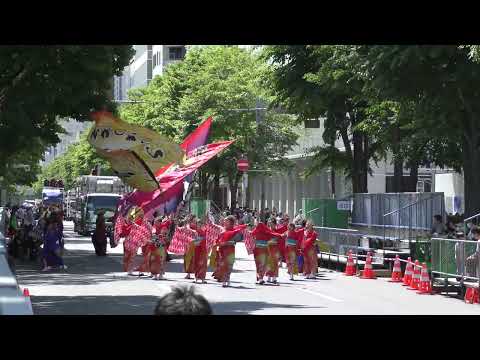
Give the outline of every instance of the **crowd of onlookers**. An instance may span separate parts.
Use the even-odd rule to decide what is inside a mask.
[[[235,216],[239,224],[245,224],[255,226],[260,222],[266,223],[272,219],[279,223],[284,219],[288,218],[288,214],[277,210],[274,206],[273,209],[265,208],[259,211],[256,209],[251,209],[247,207],[239,207],[237,206],[231,209],[226,207],[221,214],[224,219],[227,216],[231,215]],[[299,225],[305,226],[306,222],[306,218],[303,213],[302,209],[299,209],[296,214],[292,222],[296,225],[301,226]]]
[[[45,271],[55,268],[67,269],[62,260],[64,246],[63,233],[63,212],[61,207],[53,205],[47,206],[40,205],[36,206],[25,203],[20,206],[7,204],[3,209],[2,231],[9,240],[7,245],[10,264],[14,264],[16,260],[30,261],[35,262],[39,261],[42,265],[42,270]]]

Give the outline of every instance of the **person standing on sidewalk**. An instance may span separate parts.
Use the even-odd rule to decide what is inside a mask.
[[[61,254],[60,240],[61,238],[58,226],[56,217],[50,217],[47,221],[47,226],[46,231],[44,236],[43,259],[43,267],[42,271],[47,271],[52,269],[56,267],[63,269],[68,269],[64,264]]]
[[[107,246],[107,242],[106,227],[104,214],[103,210],[97,214],[96,227],[94,234],[92,236],[92,240],[95,250],[96,256],[106,256]]]

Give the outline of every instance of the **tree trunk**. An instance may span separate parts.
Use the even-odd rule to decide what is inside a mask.
[[[241,176],[237,173],[234,178],[234,179],[229,178],[229,184],[231,196],[230,208],[233,209],[235,208],[237,201],[237,194],[239,181]]]
[[[245,190],[246,192],[245,196],[246,200],[246,202],[245,206],[249,208],[250,206],[250,179],[248,177],[248,173],[247,176],[247,186]]]
[[[365,154],[363,147],[364,143],[364,136],[362,133],[355,131],[353,134],[353,161],[352,168],[353,172],[352,177],[352,185],[354,193],[365,193],[369,191],[366,187],[364,166],[365,162],[364,158]]]
[[[464,141],[462,150],[463,156],[464,189],[465,213],[465,217],[469,217],[480,213],[480,173],[478,166],[480,163],[480,141],[475,141],[475,135],[469,134],[465,137],[469,137],[468,141]]]
[[[220,176],[218,172],[214,174],[213,184],[214,184],[213,188],[213,192],[212,199],[216,206],[221,206],[222,198],[221,200],[220,181]]]
[[[369,144],[368,137],[364,134],[362,135],[363,139],[362,164],[361,173],[362,174],[361,183],[362,190],[363,192],[368,193],[368,178],[369,160],[370,156],[369,155]]]
[[[409,176],[407,181],[404,181],[404,187],[403,191],[406,192],[416,192],[417,190],[418,174],[418,170],[419,166],[418,162],[415,162],[410,165],[410,176]]]
[[[336,197],[336,193],[335,176],[335,168],[332,167],[331,170],[331,174],[330,172],[331,180],[330,178],[331,183],[331,187],[332,197],[334,200]]]
[[[403,192],[404,187],[403,184],[403,160],[400,156],[400,129],[398,125],[394,128],[393,135],[393,142],[392,147],[394,158],[393,162],[394,166],[393,192],[398,193]]]

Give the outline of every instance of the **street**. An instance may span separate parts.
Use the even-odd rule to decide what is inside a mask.
[[[285,268],[280,269],[280,286],[261,286],[255,284],[255,265],[252,256],[248,256],[244,246],[241,242],[236,248],[236,259],[231,288],[222,288],[220,284],[211,280],[211,272],[206,273],[208,284],[193,285],[211,302],[214,314],[244,314],[340,315],[437,314],[480,315],[480,306],[466,304],[460,300],[441,295],[420,295],[398,284],[389,283],[388,279],[366,280],[344,276],[343,274],[320,268],[320,274],[317,280],[305,280],[299,276],[295,282],[290,281]],[[69,268],[65,271],[59,270],[40,272],[37,264],[23,262],[17,263],[17,279],[20,286],[29,288],[35,315],[151,315],[160,296],[169,292],[172,286],[180,284],[190,284],[194,281],[184,279],[182,259],[176,258],[167,264],[166,280],[154,281],[147,277],[130,277],[121,271],[123,249],[121,245],[114,249],[108,248],[108,257],[96,257],[90,238],[77,236],[73,231],[73,222],[65,222],[65,263]],[[137,264],[142,258],[137,256]]]

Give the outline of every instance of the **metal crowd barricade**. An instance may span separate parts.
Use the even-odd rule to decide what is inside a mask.
[[[433,281],[442,279],[447,286],[449,283],[449,278],[455,278],[455,280],[460,282],[460,287],[464,288],[465,282],[472,283],[477,283],[480,287],[480,241],[463,240],[457,239],[431,238],[431,257],[432,265],[431,272]]]
[[[320,249],[320,252],[328,256],[328,267],[331,268],[332,258],[336,259],[337,269],[340,263],[340,258],[347,256],[349,250],[351,250],[356,259],[360,256],[363,256],[359,253],[374,250],[368,246],[368,240],[364,243],[361,239],[367,236],[354,229],[333,228],[314,226],[317,233],[317,239],[328,248],[324,249]]]

